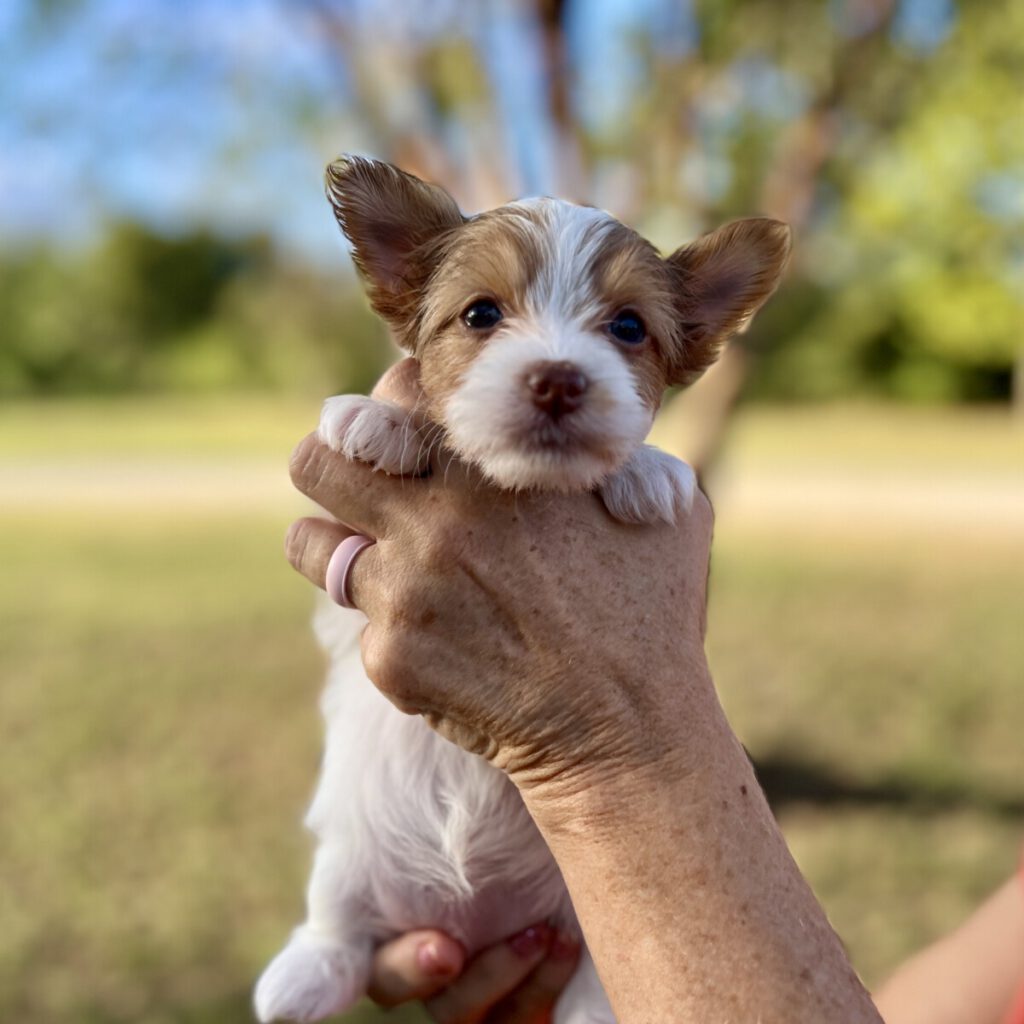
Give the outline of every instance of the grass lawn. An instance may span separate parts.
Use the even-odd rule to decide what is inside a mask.
[[[310,849],[298,823],[315,779],[321,742],[316,703],[322,667],[308,628],[312,594],[282,561],[280,539],[296,507],[284,473],[234,485],[231,466],[277,467],[316,415],[316,405],[239,401],[164,402],[10,407],[0,412],[0,857],[5,885],[0,907],[0,1019],[46,1024],[226,1024],[248,1021],[252,979],[300,917]],[[859,524],[733,515],[722,497],[713,569],[709,651],[727,710],[761,771],[793,849],[868,983],[875,983],[903,956],[949,927],[1012,870],[1024,831],[1021,736],[1024,732],[1024,529],[963,530],[947,522],[888,532],[883,515]],[[827,457],[832,473],[875,466],[948,480],[966,462],[1012,494],[1023,485],[1021,434],[1000,416],[857,409],[810,412],[752,411],[738,421],[733,462],[807,473]],[[119,470],[119,487],[88,489],[81,480],[112,480]]]

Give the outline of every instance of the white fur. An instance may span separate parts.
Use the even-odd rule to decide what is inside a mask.
[[[420,717],[401,714],[369,683],[360,660],[359,639],[366,618],[321,599],[315,629],[332,662],[322,707],[328,731],[320,783],[306,821],[319,842],[307,896],[308,919],[261,977],[255,997],[258,1019],[318,1020],[348,1008],[365,990],[374,947],[413,928],[438,927],[462,942],[471,954],[543,919],[578,936],[578,925],[560,873],[513,785],[498,769],[440,738]],[[523,221],[544,240],[549,258],[529,290],[528,309],[480,353],[444,409],[447,443],[503,487],[598,488],[610,514],[626,522],[674,521],[679,509],[691,506],[696,485],[690,467],[643,443],[653,415],[637,391],[627,359],[594,325],[600,303],[578,268],[594,258],[608,215],[552,200],[534,200],[523,208],[542,213],[542,225],[527,217]],[[324,403],[319,437],[334,449],[390,473],[417,473],[427,469],[423,438],[400,408],[359,396],[339,396]],[[530,365],[544,361],[570,361],[589,379],[581,408],[555,422],[534,407],[524,381]],[[557,1003],[554,1024],[615,1024],[590,955],[585,950],[578,970]]]
[[[326,399],[317,432],[321,441],[350,459],[357,459],[385,472],[396,475],[416,475],[426,469],[428,453],[423,436],[416,428],[408,411],[391,404],[359,395],[342,395]]]
[[[607,340],[540,319],[497,336],[477,358],[446,406],[445,421],[448,443],[466,459],[474,463],[499,485],[508,488],[538,487],[565,490],[591,488],[627,457],[644,440],[652,421],[651,412],[636,391],[628,364]],[[570,361],[587,377],[588,387],[580,409],[556,422],[534,407],[524,378],[532,365],[544,361]]]
[[[607,232],[615,226],[615,220],[605,211],[550,198],[528,199],[510,204],[510,209],[520,209],[532,215],[523,219],[523,225],[540,244],[547,256],[527,295],[529,311],[535,317],[546,316],[563,321],[592,319],[601,312],[599,297],[594,293],[590,276],[580,271],[594,262],[604,242]]]
[[[679,509],[689,512],[692,507],[697,485],[694,473],[686,463],[652,446],[643,445],[632,454],[621,467],[607,477],[600,486],[599,492],[608,511],[620,521],[641,524],[662,521],[671,524],[675,523]]]
[[[374,946],[407,931],[425,927],[441,928],[475,952],[543,919],[577,936],[578,926],[558,869],[513,785],[498,769],[442,739],[419,717],[400,714],[365,677],[357,641],[366,621],[361,613],[342,609],[322,598],[315,620],[316,633],[332,662],[322,706],[328,729],[321,780],[306,821],[319,843],[307,897],[308,919],[261,977],[256,993],[256,1012],[262,1022],[280,1019],[312,1021],[343,1011],[364,993]],[[556,1024],[613,1024],[614,1020],[591,964],[579,972],[559,1003]]]

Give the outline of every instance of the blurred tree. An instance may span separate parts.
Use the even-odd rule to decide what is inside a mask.
[[[543,189],[598,202],[634,223],[667,249],[729,217],[761,212],[793,225],[797,244],[791,280],[773,305],[694,391],[704,435],[689,446],[698,464],[712,461],[733,404],[746,389],[752,355],[758,363],[755,394],[823,398],[858,390],[929,399],[1005,397],[1021,340],[1021,309],[1010,267],[1019,262],[1021,204],[1012,191],[1024,165],[1019,132],[1010,125],[1021,91],[1021,7],[999,0],[983,5],[934,4],[929,12],[911,0],[785,0],[700,0],[694,4],[649,2],[612,22],[635,73],[617,77],[625,92],[618,104],[588,113],[583,83],[590,54],[578,42],[596,6],[568,0],[489,1],[475,9],[536,54],[519,53],[520,74],[509,72],[494,35],[459,6],[398,40],[362,30],[356,4],[310,0],[365,97],[375,153],[448,185],[471,208],[503,201],[532,177],[509,124],[497,138],[492,126],[511,105],[503,92],[526,88],[523,76],[541,71],[540,104],[529,113],[540,151],[556,139]]]
[[[261,194],[251,170],[276,166],[285,150],[305,168],[344,149],[366,150],[444,184],[471,210],[526,193],[559,193],[607,207],[668,249],[731,217],[763,212],[791,222],[797,235],[792,273],[780,294],[707,378],[681,401],[700,404],[705,435],[694,454],[709,463],[733,404],[744,393],[783,398],[821,398],[867,392],[906,398],[1006,398],[1020,354],[1024,139],[1020,126],[1024,67],[1024,6],[1009,0],[972,4],[935,0],[492,0],[415,4],[410,0],[275,0],[227,27],[217,5],[199,0],[193,36],[183,29],[160,50],[160,33],[145,31],[108,0],[68,0],[32,7],[31,40],[59,16],[67,33],[91,11],[115,9],[110,62],[128,76],[159,66],[160,96],[174,95],[175,83],[206,82],[213,66],[224,65],[218,100],[233,97],[231,130],[210,141],[213,164],[198,180],[214,199],[209,218],[240,194],[251,197],[243,208],[286,233],[296,184]],[[0,388],[113,387],[112,381],[185,386],[221,381],[294,384],[296,368],[266,338],[262,325],[276,318],[278,334],[315,351],[317,372],[362,373],[332,362],[312,308],[321,288],[314,271],[284,270],[279,256],[192,234],[176,241],[121,227],[89,260],[71,261],[40,251],[10,255],[0,273]],[[131,9],[151,29],[171,8],[161,0]],[[307,339],[303,343],[283,320],[291,308]]]
[[[806,239],[799,288],[817,293],[790,331],[788,341],[766,369],[762,388],[784,394],[834,395],[861,388],[909,398],[948,399],[1006,398],[1011,392],[1014,364],[1024,350],[1024,250],[1021,243],[1024,218],[1024,110],[1024,63],[1020,43],[1024,35],[1024,8],[995,3],[964,8],[956,29],[917,72],[894,83],[890,61],[856,97],[860,102],[847,117],[884,116],[883,129],[869,133],[863,123],[847,130],[829,170],[829,196],[822,203],[816,230]],[[885,110],[884,97],[892,95],[891,110]]]
[[[352,286],[338,288],[322,274],[296,268],[280,258],[264,236],[232,241],[201,231],[170,239],[134,223],[113,226],[95,248],[60,255],[39,246],[0,259],[0,304],[4,338],[0,350],[0,394],[51,394],[139,389],[201,389],[215,387],[293,387],[323,394],[345,387],[368,388],[389,360],[390,345]]]

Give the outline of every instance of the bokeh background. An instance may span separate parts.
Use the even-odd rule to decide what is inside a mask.
[[[322,166],[340,151],[369,152],[446,185],[470,211],[522,194],[557,193],[607,207],[668,250],[731,217],[764,212],[794,225],[796,254],[784,288],[700,386],[667,401],[654,440],[699,464],[719,513],[711,595],[710,655],[726,708],[758,767],[791,846],[869,984],[954,923],[1012,870],[1024,831],[1024,312],[1024,4],[1010,0],[378,0],[5,0],[0,18],[0,1018],[30,1022],[246,1022],[252,980],[298,918],[311,849],[298,824],[318,768],[320,660],[308,627],[312,595],[280,555],[286,523],[304,507],[287,482],[287,455],[330,393],[368,389],[395,352],[366,308],[321,189]]]

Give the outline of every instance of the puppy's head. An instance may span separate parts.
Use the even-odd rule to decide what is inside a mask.
[[[620,465],[645,438],[666,386],[691,383],[713,362],[727,337],[747,322],[778,285],[789,251],[789,228],[774,220],[750,219],[732,223],[662,258],[648,242],[603,211],[549,198],[517,202],[467,219],[447,193],[384,163],[346,157],[327,168],[327,193],[365,282],[373,307],[391,326],[399,343],[419,359],[428,415],[445,428],[449,445],[503,487],[589,488]]]

